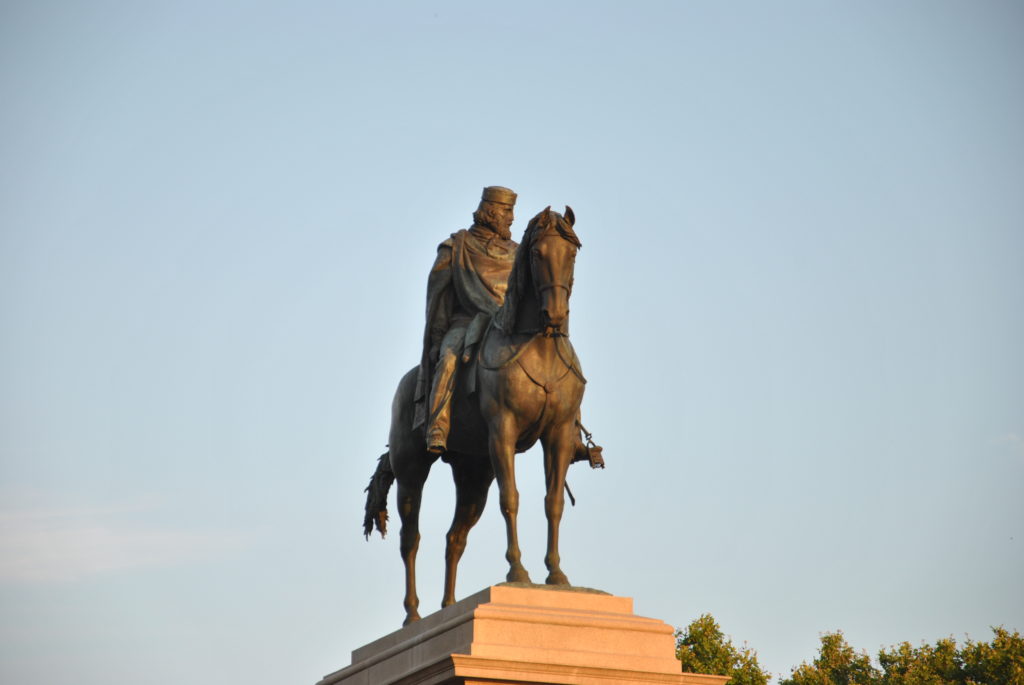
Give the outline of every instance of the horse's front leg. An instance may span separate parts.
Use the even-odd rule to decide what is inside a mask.
[[[545,466],[546,495],[545,500],[545,512],[548,524],[547,552],[545,558],[545,563],[549,573],[545,582],[550,585],[570,585],[570,582],[560,567],[559,542],[560,523],[564,507],[564,490],[567,471],[575,452],[575,436],[572,425],[567,423],[560,426],[547,440],[543,441]]]
[[[499,505],[506,522],[507,540],[506,558],[510,566],[506,579],[510,582],[531,582],[528,573],[522,564],[517,531],[517,518],[519,503],[519,497],[515,477],[515,443],[516,435],[511,426],[511,417],[497,420],[489,432],[489,449],[492,466],[499,490]]]

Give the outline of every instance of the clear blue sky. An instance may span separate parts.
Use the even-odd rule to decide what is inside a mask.
[[[43,2],[0,4],[0,681],[42,683],[310,683],[349,662],[349,651],[400,625],[402,572],[396,537],[364,543],[360,528],[365,484],[385,443],[392,388],[418,357],[426,276],[438,241],[468,224],[482,185],[505,184],[521,194],[514,234],[544,205],[573,206],[582,242],[573,303],[573,338],[589,379],[584,419],[606,448],[608,470],[569,474],[579,501],[563,522],[563,566],[574,583],[634,597],[638,612],[681,626],[707,611],[777,675],[814,656],[820,632],[841,629],[858,649],[953,636],[989,639],[991,624],[1024,630],[1024,11],[1018,2],[810,2],[473,3]],[[440,464],[427,487],[420,562],[421,599],[428,612],[440,604],[444,534],[453,509],[450,476]],[[502,517],[492,505],[471,536],[460,579],[460,598],[504,578]],[[543,571],[542,470],[537,451],[519,457],[524,561],[537,579]]]

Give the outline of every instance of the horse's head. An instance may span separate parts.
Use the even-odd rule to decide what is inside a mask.
[[[541,326],[546,336],[564,334],[562,328],[567,322],[569,311],[569,299],[572,291],[574,267],[576,254],[582,244],[573,229],[575,218],[572,209],[566,205],[564,216],[551,210],[550,205],[531,220],[526,233],[528,242],[524,247],[529,250],[529,261],[534,291],[539,302]]]
[[[531,333],[542,332],[546,335],[565,335],[569,308],[568,302],[572,287],[575,256],[581,244],[573,229],[575,218],[572,210],[567,205],[564,216],[551,210],[549,206],[530,220],[518,248],[509,281],[504,303],[495,316],[495,325],[506,333]]]

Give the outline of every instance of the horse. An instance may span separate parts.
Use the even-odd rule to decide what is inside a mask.
[[[454,604],[457,567],[466,545],[468,534],[484,511],[491,483],[497,479],[500,508],[506,524],[508,582],[532,582],[521,560],[517,529],[519,498],[515,477],[515,456],[540,441],[543,447],[546,488],[545,511],[547,521],[546,584],[560,586],[571,584],[562,569],[558,546],[567,470],[581,444],[578,416],[586,382],[568,338],[569,302],[572,290],[575,259],[581,243],[574,230],[575,216],[567,205],[563,216],[547,207],[530,221],[515,255],[504,303],[492,318],[478,349],[476,362],[458,369],[448,449],[443,458],[451,466],[456,492],[455,513],[446,538],[444,595],[441,608]],[[405,568],[404,626],[419,619],[415,569],[419,539],[419,515],[423,485],[437,456],[427,452],[423,427],[412,429],[417,368],[404,375],[393,399],[388,451],[381,456],[368,488],[364,531],[368,538],[374,527],[386,534],[388,490],[397,479],[397,506],[401,520],[400,549]]]

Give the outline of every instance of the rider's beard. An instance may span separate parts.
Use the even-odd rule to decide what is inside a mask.
[[[502,238],[502,239],[507,240],[511,239],[510,224],[506,224],[503,220],[498,220],[491,225],[492,230]]]
[[[503,239],[508,241],[511,237],[511,232],[510,230],[511,222],[506,220],[502,214],[486,212],[483,213],[484,224]]]

